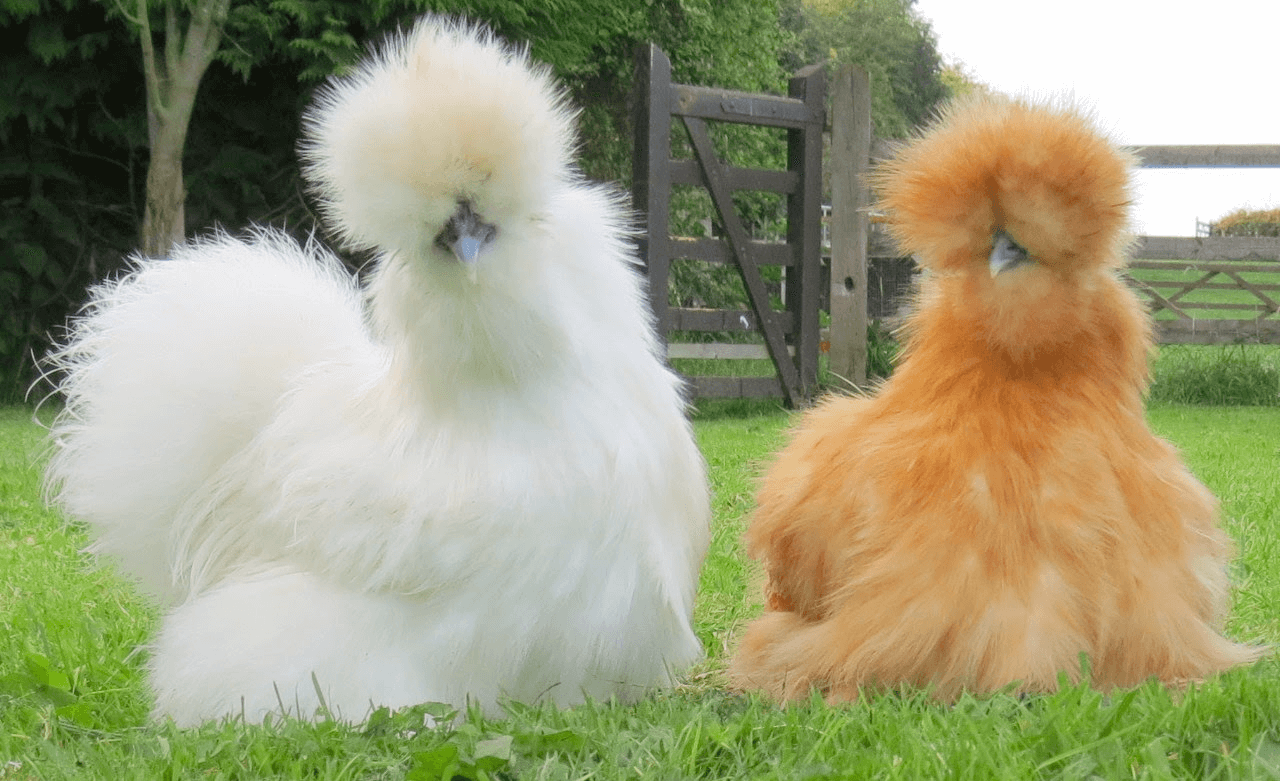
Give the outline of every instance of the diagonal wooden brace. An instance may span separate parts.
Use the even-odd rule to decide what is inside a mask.
[[[733,204],[730,190],[725,181],[721,163],[714,150],[705,121],[695,117],[683,116],[683,120],[692,141],[696,158],[703,172],[707,186],[718,212],[741,276],[754,309],[770,355],[778,369],[784,391],[791,406],[801,406],[806,401],[797,368],[787,348],[782,328],[773,309],[758,266],[750,251],[750,239]]]

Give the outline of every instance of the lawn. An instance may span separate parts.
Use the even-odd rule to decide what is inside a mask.
[[[596,703],[564,711],[513,705],[511,718],[492,722],[472,713],[438,727],[423,726],[446,714],[433,706],[378,716],[362,727],[285,721],[252,728],[231,721],[186,731],[148,721],[141,646],[155,626],[156,614],[113,571],[96,568],[80,551],[85,534],[42,506],[38,474],[43,435],[28,408],[0,408],[0,612],[6,632],[0,638],[0,779],[96,778],[529,779],[1072,778],[1280,778],[1280,662],[1274,657],[1178,692],[1153,684],[1105,697],[1084,686],[1069,686],[1052,696],[965,698],[948,708],[912,692],[871,697],[849,706],[827,707],[817,700],[781,709],[760,699],[723,693],[721,668],[740,628],[758,610],[755,572],[742,556],[739,542],[759,472],[782,441],[790,416],[773,402],[705,403],[694,420],[714,488],[715,536],[702,578],[695,622],[709,656],[675,692],[655,694],[635,705]],[[1226,525],[1239,545],[1236,603],[1227,631],[1235,637],[1255,642],[1280,643],[1280,407],[1202,407],[1154,404],[1149,412],[1153,428],[1180,446],[1192,468],[1221,497]]]

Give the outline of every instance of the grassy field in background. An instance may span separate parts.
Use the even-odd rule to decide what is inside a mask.
[[[0,408],[0,695],[0,779],[140,778],[477,779],[789,779],[1280,778],[1280,664],[1274,656],[1179,692],[1152,684],[1104,697],[1084,686],[1069,686],[1054,695],[1021,699],[1000,695],[942,706],[917,693],[879,695],[848,706],[828,707],[816,700],[782,708],[756,698],[724,693],[721,669],[743,624],[758,612],[758,574],[741,553],[740,541],[759,474],[783,440],[792,415],[773,402],[702,402],[695,415],[695,430],[709,466],[714,496],[714,541],[702,574],[695,621],[709,656],[677,691],[655,694],[636,704],[595,703],[564,711],[538,706],[512,706],[511,718],[493,722],[473,712],[431,728],[423,718],[447,716],[433,705],[375,717],[363,726],[285,721],[252,728],[231,721],[186,731],[148,720],[149,698],[143,682],[144,644],[156,626],[157,612],[112,570],[98,568],[80,552],[85,534],[43,506],[38,490],[43,433],[28,408]],[[1233,636],[1253,642],[1280,643],[1280,408],[1187,406],[1154,403],[1149,416],[1154,428],[1181,447],[1191,467],[1222,500],[1224,523],[1238,543],[1235,606],[1227,629]],[[1157,367],[1211,361],[1213,354],[1186,347],[1187,353],[1165,351]]]

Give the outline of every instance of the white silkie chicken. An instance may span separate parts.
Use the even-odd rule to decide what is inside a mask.
[[[149,662],[157,713],[186,726],[229,714],[255,721],[282,709],[308,719],[322,707],[344,720],[360,720],[376,705],[475,701],[496,712],[502,698],[572,704],[585,697],[626,699],[665,684],[701,655],[691,620],[697,574],[710,537],[705,469],[684,416],[678,381],[660,359],[627,235],[625,208],[615,195],[581,181],[571,164],[574,115],[546,68],[469,24],[429,17],[323,90],[307,117],[306,170],[331,225],[351,246],[376,249],[378,261],[364,293],[329,253],[263,229],[247,242],[220,236],[177,248],[167,260],[137,260],[132,274],[99,287],[49,367],[60,374],[67,407],[54,426],[49,485],[58,504],[93,529],[93,550],[114,558],[168,607]]]

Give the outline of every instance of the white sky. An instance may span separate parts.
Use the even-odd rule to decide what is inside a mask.
[[[972,77],[1004,93],[1037,96],[1071,95],[1095,112],[1100,125],[1122,144],[1280,144],[1280,0],[1221,0],[1193,3],[1182,0],[1060,0],[1044,3],[1033,0],[916,0],[916,12],[931,23],[945,61],[962,63]],[[1136,183],[1135,226],[1139,234],[1193,236],[1196,219],[1212,221],[1239,207],[1280,208],[1280,169],[1217,169],[1139,169]]]

